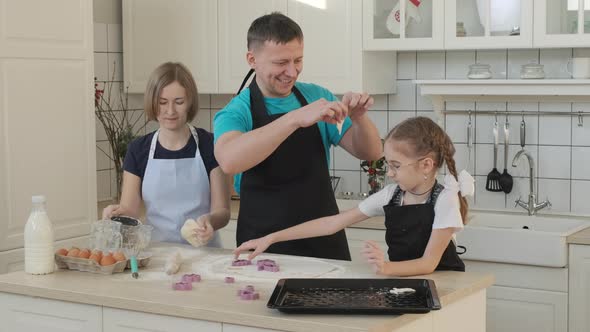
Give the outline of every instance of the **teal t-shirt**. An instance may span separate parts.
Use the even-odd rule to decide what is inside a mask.
[[[251,131],[253,127],[253,123],[250,108],[250,91],[248,87],[236,96],[221,110],[214,116],[214,142],[216,143],[219,137],[228,132],[233,131],[238,131],[243,133]],[[343,123],[341,135],[339,134],[336,124],[329,124],[325,122],[318,122],[317,125],[320,131],[327,159],[327,165],[330,165],[330,147],[333,145],[338,145],[342,137],[351,125],[351,120],[347,117]],[[269,114],[280,114],[301,108],[301,105],[293,92],[288,97],[278,98],[264,98],[265,104]],[[326,89],[315,84],[296,82],[296,86],[308,102],[311,103],[321,98],[331,101],[336,101],[337,99],[331,92]],[[239,194],[240,190],[241,173],[235,175],[234,180],[234,188]]]

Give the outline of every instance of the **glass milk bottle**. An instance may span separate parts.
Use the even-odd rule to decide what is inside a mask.
[[[47,214],[45,206],[45,196],[32,196],[32,210],[25,226],[24,235],[25,263],[25,272],[32,274],[47,274],[53,272],[55,263],[54,258],[54,236],[52,224]]]

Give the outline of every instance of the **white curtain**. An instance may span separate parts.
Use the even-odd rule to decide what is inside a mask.
[[[521,0],[477,0],[477,8],[482,26],[484,26],[488,8],[488,3],[490,3],[489,8],[491,10],[490,23],[490,31],[494,32],[499,31],[511,31],[516,26],[520,26],[520,18]]]

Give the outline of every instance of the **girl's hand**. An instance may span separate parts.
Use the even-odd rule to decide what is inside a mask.
[[[384,268],[385,266],[385,258],[384,253],[381,249],[378,244],[373,241],[365,241],[364,247],[361,252],[373,269],[377,274],[385,274]]]
[[[237,248],[233,252],[236,260],[242,252],[253,249],[255,250],[248,255],[248,260],[252,260],[258,255],[263,252],[273,243],[269,236],[264,237],[255,239],[247,241],[243,243]]]
[[[211,224],[210,220],[211,218],[210,214],[206,214],[199,217],[196,221],[197,227],[195,230],[195,235],[198,241],[203,245],[209,242],[212,238],[214,234],[214,229]]]

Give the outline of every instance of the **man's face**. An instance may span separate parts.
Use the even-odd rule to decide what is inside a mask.
[[[257,82],[262,93],[266,97],[271,97],[275,98],[288,96],[291,92],[291,90],[302,70],[303,64],[303,42],[295,39],[285,44],[278,44],[271,41],[267,41],[261,46],[251,51],[248,51],[247,58],[249,64],[256,72]]]

